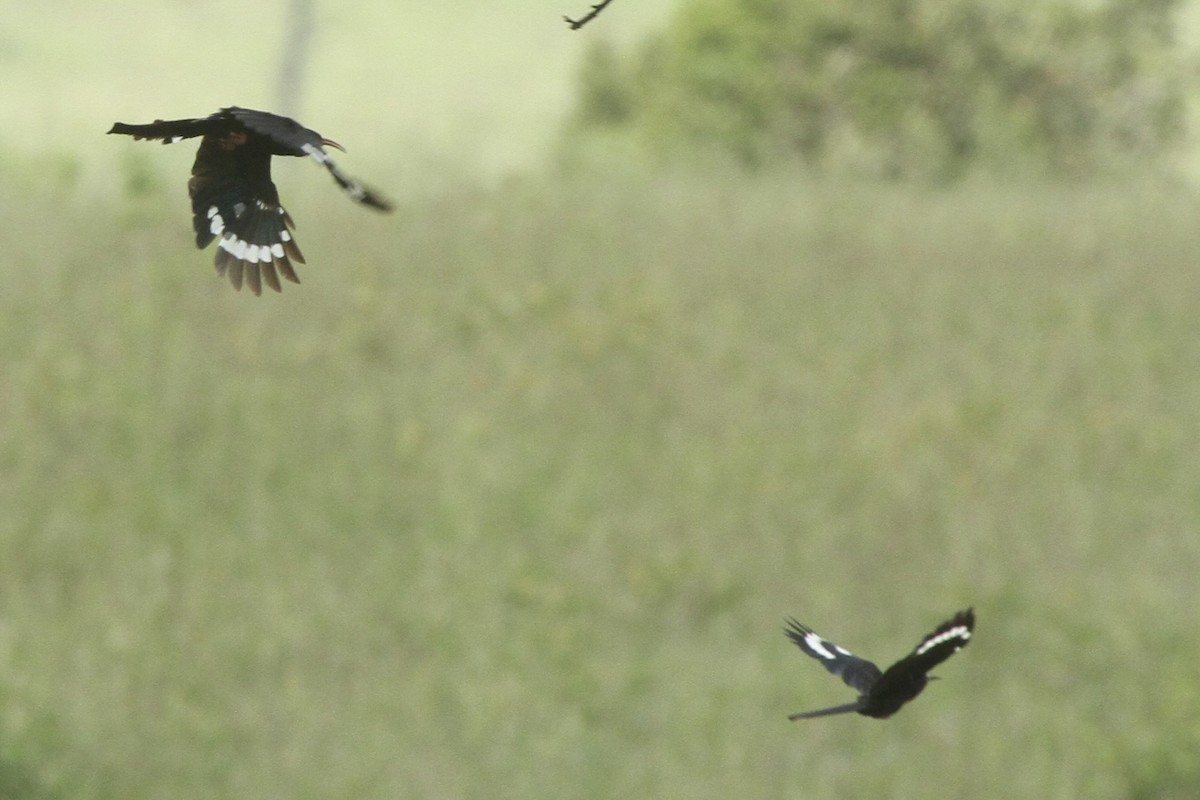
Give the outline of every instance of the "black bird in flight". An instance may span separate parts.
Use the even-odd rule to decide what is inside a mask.
[[[160,140],[164,145],[199,136],[201,140],[188,185],[193,211],[197,247],[202,249],[220,236],[214,264],[219,274],[227,274],[234,288],[240,290],[243,280],[257,296],[263,282],[276,291],[281,291],[279,275],[295,283],[300,283],[290,261],[305,261],[291,233],[295,224],[280,203],[270,172],[271,155],[309,156],[325,167],[353,200],[381,211],[391,211],[391,204],[339,170],[323,147],[345,148],[285,116],[231,106],[204,118],[173,120],[134,125],[116,122],[108,133],[132,135],[135,140]]]
[[[821,661],[829,672],[840,677],[846,684],[860,693],[856,702],[815,711],[792,714],[788,718],[794,720],[853,712],[880,719],[889,717],[922,692],[929,680],[936,678],[926,674],[970,642],[974,624],[973,608],[958,613],[925,637],[912,653],[894,664],[882,673],[874,663],[855,656],[839,646],[822,638],[809,628],[792,618],[788,618],[784,633],[808,655]]]

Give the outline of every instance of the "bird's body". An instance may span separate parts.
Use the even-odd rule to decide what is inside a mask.
[[[188,185],[192,205],[197,247],[202,249],[220,236],[214,264],[219,274],[227,274],[235,288],[240,289],[243,281],[258,295],[264,282],[275,291],[281,291],[279,276],[300,283],[290,261],[305,262],[292,236],[293,221],[281,205],[270,171],[271,156],[309,156],[324,166],[354,201],[387,212],[391,204],[340,171],[326,153],[325,146],[342,147],[289,118],[261,111],[230,107],[204,118],[163,121],[139,125],[115,123],[109,132],[169,143],[202,136]]]
[[[967,644],[973,632],[974,622],[973,608],[957,614],[925,637],[912,653],[881,672],[874,663],[858,657],[837,645],[822,638],[809,628],[790,618],[784,633],[806,654],[822,662],[828,671],[842,678],[847,685],[859,692],[859,697],[855,702],[816,711],[799,713],[788,716],[790,720],[803,719],[852,712],[880,719],[889,717],[921,693],[931,678],[927,673]]]

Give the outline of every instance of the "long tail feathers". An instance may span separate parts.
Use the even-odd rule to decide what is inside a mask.
[[[211,227],[212,233],[221,235],[213,262],[219,275],[227,275],[234,288],[240,290],[244,282],[256,296],[261,294],[263,284],[277,292],[281,291],[280,277],[295,283],[301,283],[289,260],[305,261],[290,232],[292,225],[290,216],[280,207],[255,200],[242,206],[242,216],[237,217],[234,204],[226,204],[226,213],[232,221],[226,222],[219,210],[214,216],[222,222]],[[198,246],[205,247],[214,236],[198,238]],[[203,225],[197,210],[197,226]]]
[[[851,703],[815,711],[798,713],[789,715],[788,719],[792,721],[852,712],[856,712],[862,708],[862,703],[859,701]]]

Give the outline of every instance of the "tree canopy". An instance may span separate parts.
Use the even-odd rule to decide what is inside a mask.
[[[950,179],[972,169],[1086,175],[1158,159],[1182,142],[1191,69],[1174,33],[1179,0],[1110,0],[1099,5],[1057,0],[842,0],[697,0],[682,7],[668,28],[627,55],[599,42],[585,61],[573,133],[622,132],[654,150],[698,147],[725,151],[752,168],[790,158],[823,169],[849,169],[888,177]]]

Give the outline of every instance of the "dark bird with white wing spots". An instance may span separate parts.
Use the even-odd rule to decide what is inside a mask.
[[[236,290],[244,283],[258,296],[263,283],[276,291],[281,291],[280,276],[295,283],[300,283],[291,263],[305,261],[291,233],[295,224],[282,206],[269,169],[272,155],[307,156],[322,164],[353,200],[381,211],[391,211],[390,203],[340,171],[323,148],[341,146],[289,118],[266,112],[229,106],[205,118],[173,120],[134,125],[116,122],[108,133],[129,135],[138,140],[160,140],[164,145],[199,136],[201,140],[188,185],[193,211],[197,247],[202,249],[220,236],[214,264],[219,274],[227,274]]]
[[[794,619],[788,619],[785,634],[806,654],[822,662],[828,671],[840,677],[849,686],[860,693],[856,702],[814,711],[791,714],[789,721],[851,712],[882,719],[889,717],[922,692],[929,680],[936,679],[926,674],[970,642],[975,620],[972,608],[957,614],[925,637],[912,653],[882,672],[874,663],[858,657],[820,636]]]

